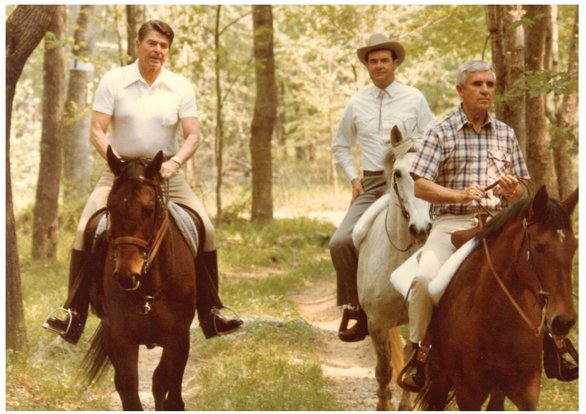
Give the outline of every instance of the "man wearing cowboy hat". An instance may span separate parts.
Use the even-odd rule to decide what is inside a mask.
[[[363,340],[368,333],[366,316],[358,302],[356,277],[358,260],[351,236],[354,225],[366,210],[386,188],[383,157],[390,143],[390,131],[395,124],[407,136],[421,136],[428,125],[435,119],[423,94],[415,88],[398,83],[395,79],[395,70],[405,59],[405,50],[399,42],[391,41],[383,34],[377,33],[370,36],[364,46],[357,49],[357,56],[368,70],[372,83],[353,96],[345,109],[332,145],[333,153],[337,163],[344,171],[352,186],[352,194],[351,205],[342,222],[332,237],[329,245],[333,264],[337,274],[337,305],[345,307],[338,334],[340,339],[346,342]],[[358,143],[361,153],[362,179],[359,175],[352,150],[353,143]],[[348,322],[353,319],[357,322],[349,329]]]

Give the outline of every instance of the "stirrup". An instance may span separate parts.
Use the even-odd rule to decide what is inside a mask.
[[[231,308],[223,305],[221,308],[213,307],[210,311],[211,314],[222,318],[226,320],[233,320],[242,321],[237,312]],[[219,331],[216,321],[216,318],[212,318],[214,331],[217,336],[221,336],[230,334],[239,328],[241,324],[233,330],[222,332]],[[218,314],[224,309],[229,310],[233,315],[235,319],[228,319]]]
[[[44,328],[60,335],[66,335],[70,330],[72,326],[73,320],[73,314],[71,309],[62,307],[59,307],[51,312],[47,317],[44,322],[42,326]],[[68,319],[68,324],[66,330],[61,330],[54,327],[49,324],[48,320],[52,318],[62,321],[54,316],[60,312],[64,312],[67,313]]]

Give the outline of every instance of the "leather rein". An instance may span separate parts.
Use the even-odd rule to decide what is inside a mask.
[[[527,243],[527,249],[526,260],[530,263],[532,271],[536,278],[538,290],[534,293],[536,297],[544,299],[541,308],[541,320],[538,326],[534,325],[525,312],[514,298],[506,286],[496,270],[492,261],[486,238],[482,239],[485,256],[490,270],[504,294],[533,333],[538,337],[541,333],[545,324],[549,293],[543,290],[540,275],[531,253],[531,246],[530,237],[527,229],[536,222],[527,221],[527,218],[523,218],[524,239],[520,249],[522,249],[523,244]],[[498,181],[483,189],[487,191],[497,185]],[[493,216],[477,201],[479,209],[482,208],[491,216]],[[520,251],[516,258],[518,259],[522,253]],[[482,220],[479,220],[481,228],[482,226]]]
[[[143,266],[141,272],[142,277],[147,274],[151,263],[153,262],[161,246],[163,240],[169,228],[169,217],[164,208],[163,210],[163,219],[156,233],[147,241],[140,238],[129,236],[123,236],[115,238],[111,241],[112,249],[116,252],[117,247],[121,245],[131,245],[136,246],[143,250]],[[158,202],[157,206],[164,203],[161,196],[158,183],[143,176],[133,179],[152,186],[153,186],[157,195]],[[115,253],[114,260],[116,260],[116,253]],[[137,289],[140,284],[135,287]]]

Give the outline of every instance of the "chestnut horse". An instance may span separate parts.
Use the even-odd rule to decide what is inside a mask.
[[[93,338],[88,355],[86,378],[90,382],[105,372],[111,362],[115,369],[114,382],[124,410],[142,410],[138,389],[138,357],[140,344],[149,347],[159,346],[163,348],[161,359],[153,375],[152,389],[156,410],[183,410],[182,381],[190,347],[189,330],[196,308],[195,263],[191,249],[174,223],[169,217],[163,194],[159,172],[164,155],[160,151],[150,162],[142,160],[120,161],[108,147],[107,160],[115,178],[107,203],[107,210],[109,219],[107,256],[100,288],[102,292],[98,315],[102,321]]]
[[[503,409],[506,397],[521,410],[535,410],[538,406],[541,380],[544,330],[548,330],[554,335],[566,335],[577,319],[572,290],[572,273],[573,257],[577,247],[577,240],[573,232],[570,217],[577,203],[577,190],[561,204],[552,200],[543,185],[534,197],[520,200],[493,218],[476,237],[476,247],[458,268],[435,310],[431,325],[433,339],[429,365],[429,383],[418,397],[421,409],[442,410],[453,396],[460,410],[479,410],[490,395],[489,410]]]

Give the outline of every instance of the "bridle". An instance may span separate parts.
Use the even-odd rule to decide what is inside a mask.
[[[141,276],[145,276],[148,272],[150,266],[157,254],[164,238],[169,228],[169,220],[166,208],[162,208],[161,214],[163,218],[155,234],[148,240],[143,239],[131,236],[122,236],[109,240],[114,253],[113,259],[115,264],[117,259],[117,248],[122,245],[132,245],[140,248],[143,252],[143,265],[141,271]],[[155,209],[155,216],[159,215],[158,211],[161,205],[165,205],[160,189],[159,185],[156,181],[142,176],[140,176],[132,179],[152,186],[155,190],[157,201]],[[140,284],[140,279],[135,287],[129,290],[135,290],[139,288]]]

